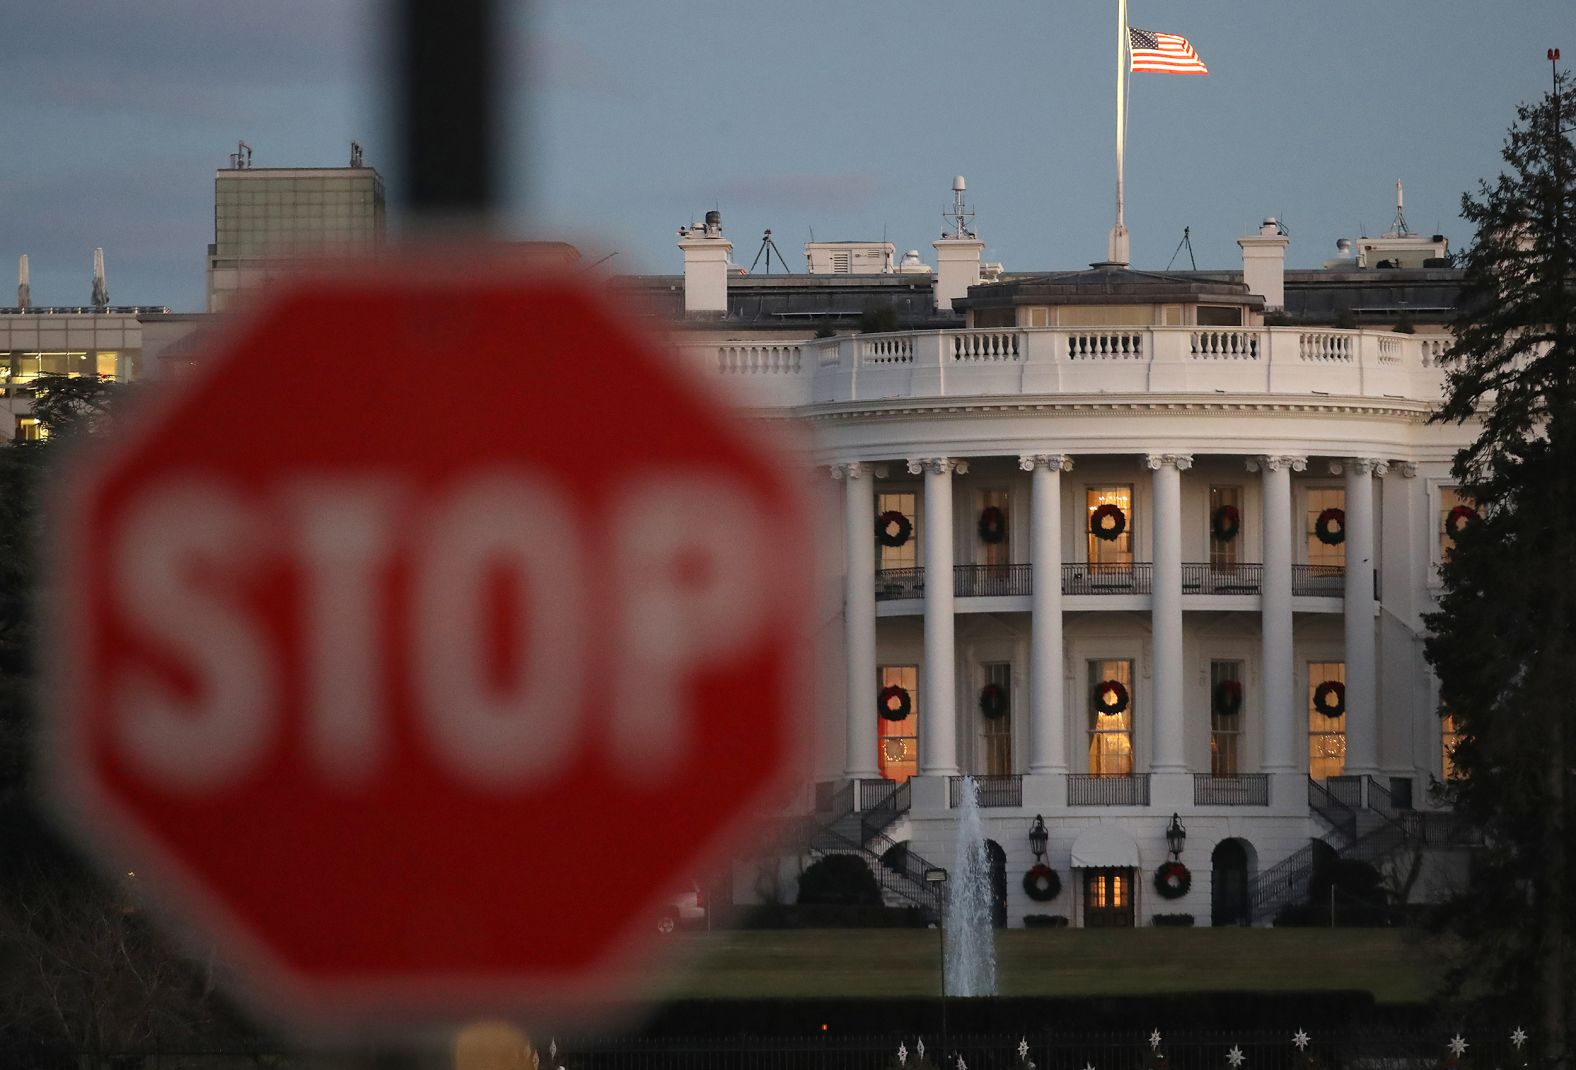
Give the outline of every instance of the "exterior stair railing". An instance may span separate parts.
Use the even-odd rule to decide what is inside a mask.
[[[803,840],[810,854],[820,857],[831,854],[852,854],[862,858],[875,874],[885,901],[898,900],[919,907],[930,921],[938,915],[939,898],[934,886],[924,880],[925,872],[934,865],[885,834],[911,807],[911,785],[880,779],[857,779],[846,782],[833,791],[810,821]]]

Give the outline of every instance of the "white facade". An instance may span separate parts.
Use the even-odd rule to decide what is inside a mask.
[[[1211,923],[1213,853],[1227,839],[1246,861],[1248,883],[1321,837],[1345,843],[1385,823],[1421,830],[1430,779],[1445,775],[1436,687],[1422,657],[1423,615],[1435,607],[1453,454],[1476,429],[1427,423],[1442,396],[1444,335],[1259,325],[1256,312],[1239,327],[1172,326],[1020,327],[769,340],[718,327],[686,343],[686,357],[764,411],[792,418],[811,430],[831,516],[818,550],[841,567],[825,616],[840,618],[821,650],[819,777],[855,785],[854,800],[882,798],[881,776],[909,776],[909,808],[884,834],[931,860],[952,857],[955,777],[983,777],[988,834],[1004,851],[1008,921],[1033,913],[1063,914],[1079,925],[1112,919],[1092,906],[1094,870],[1068,868],[1079,835],[1099,827],[1136,850],[1130,923],[1181,911]],[[1049,904],[1030,902],[1020,883],[1032,861],[1027,835],[1035,814],[1044,815],[1063,892]],[[1160,898],[1151,880],[1168,855],[1164,831],[1174,812],[1186,827],[1191,890],[1178,900]],[[1269,228],[1243,241],[1252,279],[1280,286],[1286,240]],[[907,690],[914,712],[901,727],[879,718],[877,695],[895,681]],[[1092,510],[1116,501],[1127,527],[1118,547],[1089,533]],[[1129,707],[1114,720],[1094,712],[1095,684],[1121,677]],[[874,522],[887,510],[900,511],[913,532],[901,548],[876,545]],[[1312,709],[1313,691],[1328,680],[1345,684],[1346,713],[1338,719]],[[1340,543],[1321,542],[1314,525],[1325,509],[1341,509]],[[1004,717],[985,718],[981,695],[994,682],[1008,695]],[[1240,710],[1227,717],[1213,696],[1226,680],[1241,685]],[[1235,508],[1241,529],[1230,539],[1211,532],[1222,505]],[[997,508],[1006,537],[991,543],[979,531],[984,510]]]

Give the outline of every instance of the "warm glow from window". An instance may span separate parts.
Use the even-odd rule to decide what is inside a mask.
[[[1012,684],[1010,663],[990,663],[983,666],[985,684],[995,684],[1009,698],[1008,714],[994,718],[977,715],[981,727],[980,742],[984,760],[979,767],[985,775],[994,776],[1014,774],[1012,746]]]
[[[917,666],[881,666],[878,672],[880,689],[893,685],[904,688],[910,695],[912,708],[908,717],[900,721],[893,721],[878,715],[878,767],[882,776],[891,780],[902,782],[917,774],[917,729],[920,707],[917,685],[918,675]]]
[[[16,421],[15,440],[19,442],[42,441],[48,437],[47,430],[36,417],[17,417]]]
[[[1238,754],[1243,708],[1247,698],[1244,690],[1243,701],[1235,713],[1227,714],[1216,708],[1215,696],[1225,682],[1235,681],[1240,689],[1243,674],[1241,661],[1212,661],[1211,666],[1211,688],[1210,693],[1211,727],[1210,747],[1211,753],[1211,774],[1217,776],[1234,776],[1239,773]]]
[[[1093,660],[1089,662],[1088,692],[1089,728],[1088,773],[1099,775],[1131,776],[1133,772],[1132,725],[1136,698],[1134,694],[1132,661],[1124,660]],[[1128,695],[1128,708],[1116,713],[1103,713],[1096,701],[1098,685],[1113,681],[1122,685]],[[1102,704],[1109,706],[1115,699],[1114,691],[1099,692]]]
[[[1459,771],[1453,759],[1453,750],[1461,738],[1453,714],[1448,712],[1441,716],[1442,760],[1442,772],[1445,779],[1456,779],[1462,775]]]
[[[1473,502],[1454,487],[1442,486],[1439,490],[1439,507],[1436,519],[1436,531],[1438,539],[1439,559],[1442,562],[1448,559],[1455,541],[1450,529],[1449,516],[1452,510],[1462,505],[1473,506]]]
[[[1311,565],[1345,566],[1345,541],[1332,545],[1321,541],[1316,535],[1316,526],[1319,515],[1325,510],[1331,508],[1344,510],[1344,489],[1336,487],[1309,487],[1306,493],[1306,533],[1307,563]]]
[[[1126,566],[1133,562],[1132,548],[1134,533],[1133,491],[1131,484],[1087,488],[1084,524],[1087,546],[1086,562]],[[1089,530],[1094,514],[1102,505],[1115,505],[1125,517],[1125,529],[1114,540],[1098,537]]]
[[[917,512],[917,495],[912,492],[878,494],[877,516],[890,512],[898,512],[907,518],[912,527],[910,538],[901,546],[894,547],[877,544],[880,555],[878,569],[901,569],[918,567],[917,549],[920,530]]]
[[[1314,697],[1318,686],[1325,681],[1345,682],[1344,662],[1309,662],[1308,667],[1307,696],[1307,710],[1309,733],[1309,776],[1316,781],[1343,774],[1346,749],[1345,714],[1333,718],[1318,710]]]

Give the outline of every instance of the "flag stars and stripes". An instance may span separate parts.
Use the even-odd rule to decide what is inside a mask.
[[[1151,72],[1181,74],[1207,74],[1208,70],[1186,38],[1177,35],[1129,27],[1130,69],[1135,72]]]

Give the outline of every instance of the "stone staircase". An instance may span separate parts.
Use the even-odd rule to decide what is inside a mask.
[[[909,784],[883,780],[854,780],[842,785],[810,819],[804,838],[806,852],[815,858],[833,854],[851,854],[862,858],[876,877],[886,906],[919,908],[930,921],[939,916],[939,899],[936,886],[923,879],[933,864],[892,839],[886,832],[910,810]]]

